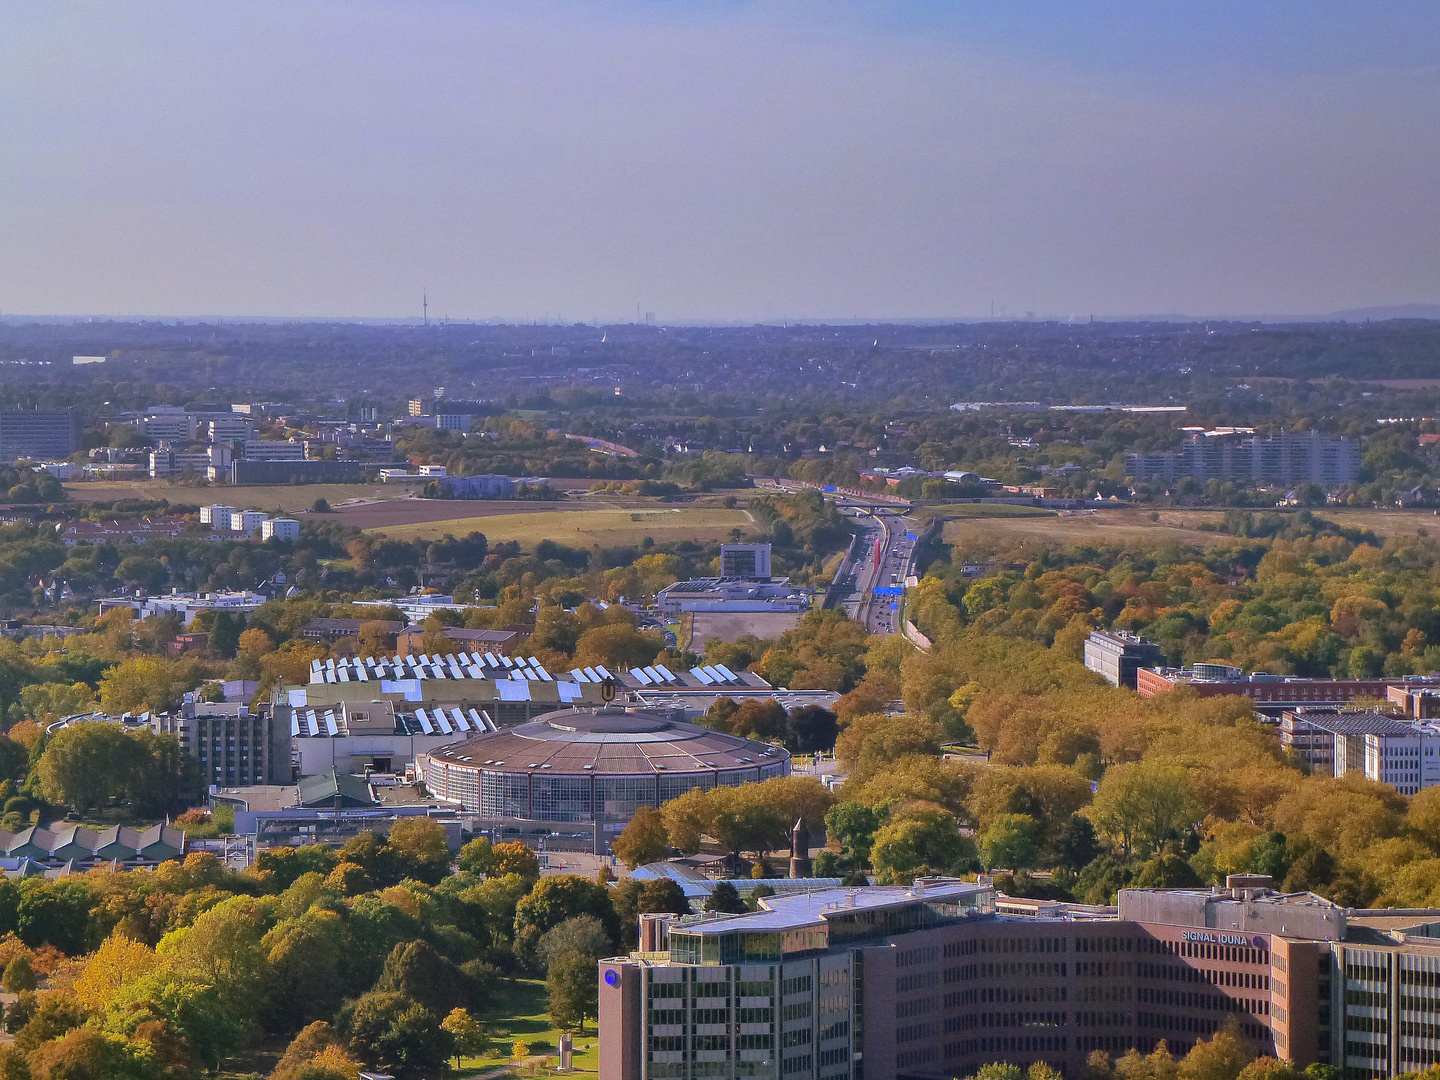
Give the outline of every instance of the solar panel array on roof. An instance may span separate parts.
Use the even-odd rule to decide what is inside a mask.
[[[463,652],[456,654],[414,654],[392,657],[350,657],[311,661],[310,684],[360,681],[424,679],[483,679],[501,677],[519,678],[531,681],[554,681],[550,675],[534,657],[511,658],[489,653]]]
[[[743,678],[723,665],[700,665],[690,669],[689,674],[706,686],[717,685],[739,685],[744,683]]]

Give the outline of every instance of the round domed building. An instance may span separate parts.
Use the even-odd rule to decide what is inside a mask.
[[[539,822],[596,822],[596,840],[613,838],[641,806],[655,807],[690,790],[757,781],[790,774],[791,758],[784,748],[718,732],[682,721],[683,711],[663,709],[579,708],[553,712],[521,725],[483,734],[418,756],[416,764],[430,793],[481,817]]]

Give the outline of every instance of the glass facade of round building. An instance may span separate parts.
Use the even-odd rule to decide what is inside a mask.
[[[429,793],[483,817],[558,822],[627,822],[640,806],[656,807],[692,789],[741,784],[790,774],[791,759],[786,749],[687,724],[669,709],[572,709],[555,712],[519,726],[485,734],[420,756],[418,764]]]

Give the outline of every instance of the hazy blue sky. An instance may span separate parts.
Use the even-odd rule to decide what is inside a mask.
[[[390,316],[416,314],[425,289],[434,314],[473,318],[633,319],[637,304],[667,320],[964,316],[1032,310],[1053,314],[1324,312],[1352,306],[1440,300],[1440,4],[1433,0],[987,0],[793,3],[617,0],[204,3],[6,1],[0,8],[0,313]]]

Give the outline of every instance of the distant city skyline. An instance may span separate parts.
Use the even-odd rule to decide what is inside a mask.
[[[898,320],[1159,315],[1308,317],[1361,309],[1440,304],[1440,7],[1410,0],[1219,3],[1023,0],[1010,4],[613,0],[238,3],[219,8],[170,3],[44,5],[21,0],[0,10],[0,315],[417,319],[426,294],[431,318],[627,322],[654,311],[660,323]]]

